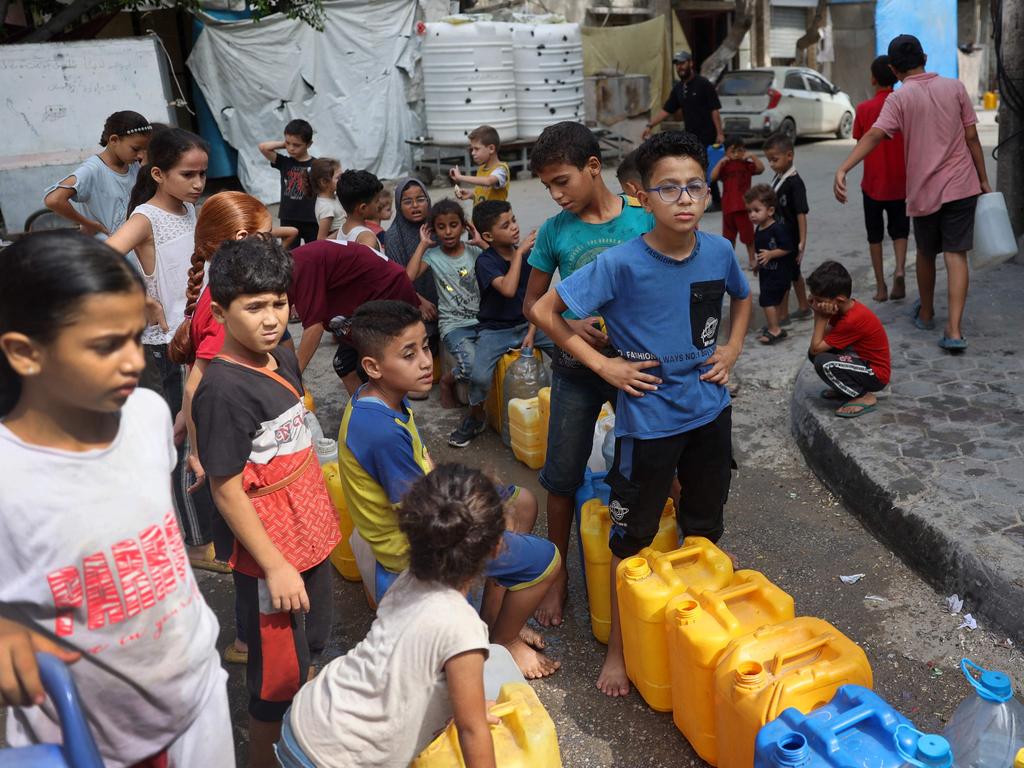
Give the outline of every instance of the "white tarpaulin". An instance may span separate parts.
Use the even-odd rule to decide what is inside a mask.
[[[279,177],[256,148],[260,141],[282,138],[284,125],[293,118],[308,119],[315,131],[312,155],[338,158],[344,168],[367,169],[382,178],[397,178],[409,164],[406,140],[422,133],[417,113],[419,45],[415,35],[417,0],[330,0],[324,3],[325,27],[322,33],[278,14],[259,21],[223,22],[201,15],[205,27],[186,62],[209,104],[225,140],[239,151],[239,178],[246,190],[268,203],[279,200]],[[431,17],[436,0],[423,4],[427,18]]]

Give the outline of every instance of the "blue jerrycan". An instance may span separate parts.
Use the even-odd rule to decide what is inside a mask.
[[[103,768],[103,762],[81,708],[76,686],[65,664],[51,654],[39,653],[37,659],[41,681],[58,714],[64,742],[59,745],[47,744],[0,750],[0,768]]]
[[[1000,768],[1013,765],[1016,753],[1024,743],[1024,705],[1014,698],[1011,680],[1005,673],[984,669],[966,658],[961,661],[961,669],[974,690],[956,709],[943,734],[951,745],[955,762],[958,768]]]

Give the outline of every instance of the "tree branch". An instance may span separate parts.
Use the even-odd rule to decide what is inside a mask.
[[[104,0],[76,0],[70,5],[54,14],[51,18],[24,37],[19,42],[25,43],[42,42],[49,40],[70,24],[104,3]]]
[[[806,63],[807,56],[806,49],[813,45],[817,44],[821,38],[820,33],[820,29],[825,25],[827,17],[827,0],[817,0],[817,5],[814,14],[805,34],[796,42],[796,58],[798,63]]]
[[[753,24],[752,5],[753,0],[736,0],[732,24],[727,35],[717,49],[702,63],[701,74],[714,83],[729,64],[738,51],[743,39]]]

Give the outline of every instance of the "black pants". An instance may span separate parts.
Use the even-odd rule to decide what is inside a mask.
[[[652,542],[659,528],[661,513],[670,494],[673,478],[678,476],[682,489],[677,518],[682,536],[703,536],[715,543],[724,532],[724,508],[730,488],[732,463],[731,410],[729,405],[712,422],[689,431],[663,438],[651,439],[620,438],[616,440],[614,463],[606,478],[611,490],[609,509],[612,519],[610,549],[617,558],[631,557]]]
[[[314,221],[282,220],[280,225],[285,226],[294,227],[299,230],[299,236],[293,243],[292,248],[296,247],[301,244],[307,244],[316,241],[319,228],[318,222]]]
[[[306,681],[310,665],[325,647],[332,623],[332,564],[327,559],[302,574],[310,605],[310,613],[275,612],[269,605],[269,593],[264,580],[234,572],[237,603],[248,645],[247,688],[249,695],[248,711],[254,719],[266,722],[277,722],[282,719],[294,696]]]
[[[832,351],[818,354],[810,357],[816,371],[820,378],[833,389],[852,399],[869,392],[878,392],[885,386],[878,378],[869,364],[848,351]]]

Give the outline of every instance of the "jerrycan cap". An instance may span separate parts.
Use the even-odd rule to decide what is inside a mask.
[[[645,558],[641,557],[632,557],[624,560],[624,576],[629,579],[634,580],[640,580],[645,578],[651,574],[651,569]]]
[[[953,756],[950,744],[944,737],[932,734],[925,734],[906,724],[900,724],[896,729],[893,737],[898,754],[907,763],[918,768],[951,768],[953,764]]]
[[[808,764],[809,754],[806,739],[801,733],[791,731],[784,734],[776,743],[773,755],[774,765],[784,768],[794,768]]]
[[[1007,701],[1013,697],[1012,685],[1009,677],[1002,672],[985,669],[965,657],[961,663],[961,668],[968,681],[975,688],[978,695],[985,700],[999,703]],[[974,677],[973,671],[980,673],[978,678]]]

